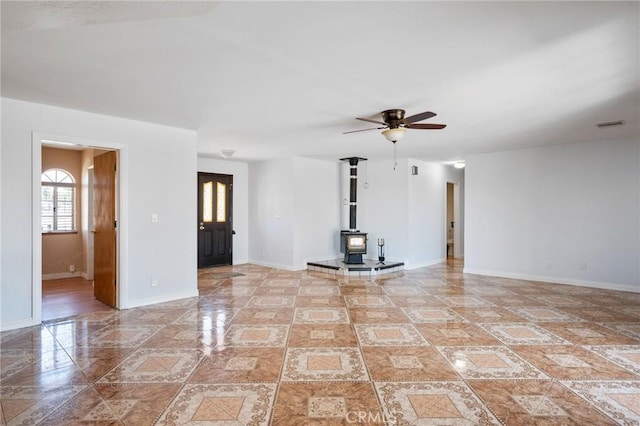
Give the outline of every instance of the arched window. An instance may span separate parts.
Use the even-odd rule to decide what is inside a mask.
[[[76,230],[75,219],[75,181],[72,175],[66,171],[61,169],[48,169],[41,174],[41,226],[42,232],[72,232]]]

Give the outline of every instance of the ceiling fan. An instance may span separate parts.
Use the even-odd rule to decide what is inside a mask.
[[[371,130],[383,130],[381,133],[390,141],[394,143],[401,139],[407,129],[437,130],[445,128],[446,124],[437,124],[417,123],[417,122],[434,117],[435,113],[427,111],[407,117],[405,117],[405,110],[401,109],[390,109],[382,112],[382,121],[368,118],[363,118],[357,117],[356,119],[367,122],[375,123],[380,125],[380,127],[371,128],[345,132],[342,134],[346,134]]]

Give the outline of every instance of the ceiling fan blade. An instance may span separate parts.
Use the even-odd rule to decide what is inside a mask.
[[[402,120],[403,123],[408,124],[424,120],[436,116],[436,114],[432,112],[427,111],[422,113],[417,114],[407,117]]]
[[[367,118],[361,118],[357,117],[356,119],[363,121],[379,124],[386,126],[387,124],[387,123],[380,121],[375,120]]]
[[[383,127],[371,128],[358,130],[343,132],[343,134],[355,133],[358,132],[373,130],[378,130],[385,129],[386,127],[387,126]]]
[[[446,128],[445,127],[447,126],[444,124],[435,124],[430,123],[426,124],[408,124],[404,127],[414,129],[436,129],[434,130]]]

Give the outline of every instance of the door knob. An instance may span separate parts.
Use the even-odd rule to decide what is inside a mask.
[[[200,230],[204,230],[205,229],[204,226],[200,226],[199,228]]]

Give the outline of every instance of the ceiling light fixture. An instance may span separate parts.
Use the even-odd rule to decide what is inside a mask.
[[[389,141],[394,143],[401,139],[404,135],[407,129],[398,127],[396,128],[390,128],[385,130],[381,132],[384,137]]]
[[[396,142],[402,138],[406,132],[406,128],[400,127],[393,127],[382,131],[381,134],[389,141],[393,143],[394,151],[393,158],[394,156],[394,170],[396,170],[397,164],[397,147]]]
[[[459,169],[460,169],[464,168],[466,164],[465,163],[464,161],[458,161],[453,164],[454,168]]]
[[[222,149],[220,152],[221,156],[226,159],[230,158],[235,154],[235,150],[231,149]]]

